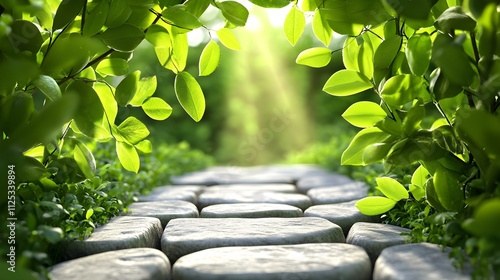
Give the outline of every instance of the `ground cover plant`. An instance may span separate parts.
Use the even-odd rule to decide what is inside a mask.
[[[471,258],[478,278],[493,277],[499,273],[500,236],[494,225],[500,211],[500,151],[495,143],[500,135],[499,103],[500,74],[500,16],[498,0],[427,0],[418,2],[409,0],[303,0],[249,0],[254,4],[267,8],[288,8],[290,12],[284,22],[285,35],[291,44],[296,44],[306,25],[306,15],[312,17],[312,27],[317,38],[326,45],[305,50],[297,57],[297,64],[323,68],[329,63],[333,52],[342,51],[344,69],[335,71],[322,89],[333,96],[372,95],[348,108],[342,116],[353,125],[362,128],[342,155],[341,163],[345,165],[365,165],[382,161],[388,173],[403,165],[413,173],[400,175],[399,181],[387,176],[375,181],[382,196],[366,198],[358,203],[359,210],[368,214],[386,213],[389,221],[414,228],[411,236],[414,241],[430,241],[455,247],[455,257],[461,256],[461,248]],[[198,80],[216,70],[220,57],[220,46],[238,50],[241,46],[231,30],[246,24],[249,14],[247,8],[237,1],[181,0],[44,0],[0,0],[0,128],[3,137],[0,143],[2,191],[10,195],[0,197],[0,206],[14,210],[1,215],[16,216],[21,209],[53,222],[61,215],[71,215],[68,226],[80,229],[78,236],[88,234],[91,217],[99,223],[100,213],[114,213],[121,208],[118,200],[99,200],[113,195],[113,184],[101,181],[117,171],[102,171],[94,146],[110,142],[123,168],[138,174],[141,164],[139,154],[152,153],[148,127],[136,118],[126,114],[124,108],[140,109],[153,120],[163,121],[171,115],[171,106],[155,95],[156,76],[143,77],[140,71],[128,72],[128,61],[139,44],[145,40],[154,46],[155,54],[165,70],[176,74],[172,84],[179,102],[193,121],[200,121],[205,111],[205,100]],[[200,57],[197,74],[186,71],[186,60],[189,48],[186,34],[200,27],[212,36]],[[31,228],[34,218],[26,218],[27,237],[47,239],[45,244],[56,243],[66,231],[48,222],[39,228]],[[224,24],[214,29],[198,19],[210,5],[220,12],[216,21]],[[342,49],[329,49],[333,33],[344,35]],[[42,266],[45,255],[27,251],[26,259]],[[76,197],[81,207],[65,209]],[[380,102],[371,101],[374,94]]]

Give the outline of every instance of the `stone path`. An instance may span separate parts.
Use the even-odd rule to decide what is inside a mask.
[[[128,212],[97,229],[91,237],[85,240],[66,243],[61,250],[66,261],[52,267],[49,274],[54,279],[171,279],[175,280],[192,279],[380,279],[470,279],[470,273],[454,270],[446,253],[434,244],[405,244],[405,237],[401,234],[409,230],[379,223],[380,218],[363,216],[354,206],[356,200],[366,196],[367,186],[341,175],[329,172],[315,166],[305,165],[286,166],[230,167],[216,167],[171,178],[175,185],[160,187],[131,205]]]

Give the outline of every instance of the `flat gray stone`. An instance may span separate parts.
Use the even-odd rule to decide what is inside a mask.
[[[448,257],[449,249],[443,250],[439,245],[427,243],[412,244],[398,245],[385,249],[375,263],[373,277],[374,280],[411,280],[415,279],[438,280],[447,279],[460,280],[471,279],[471,275],[470,270],[460,271],[453,267],[452,260]]]
[[[171,220],[165,229],[161,241],[162,250],[172,262],[185,255],[205,249],[220,247],[237,246],[282,245],[313,243],[345,243],[345,238],[340,227],[322,218],[308,217],[300,218],[224,218],[202,219],[177,219]]]
[[[311,201],[308,196],[302,194],[292,193],[263,192],[253,191],[228,192],[207,192],[200,195],[198,199],[198,208],[201,209],[207,206],[218,204],[245,203],[274,203],[291,205],[304,210],[311,206]]]
[[[302,217],[303,214],[302,210],[294,206],[283,204],[259,203],[238,203],[234,204],[220,204],[208,206],[202,209],[200,216],[202,218],[255,218],[278,217]]]
[[[204,185],[206,186],[213,185],[217,184],[217,173],[212,172],[208,171],[198,171],[196,172],[192,172],[177,176],[171,176],[170,181],[175,185]]]
[[[165,201],[141,202],[133,203],[128,207],[128,211],[127,215],[134,216],[153,217],[158,218],[161,222],[163,229],[171,219],[180,218],[195,218],[199,217],[199,212],[195,205],[191,203],[186,201],[176,200],[167,200]]]
[[[350,178],[340,174],[332,173],[327,174],[312,176],[305,177],[297,181],[296,185],[299,191],[300,192],[305,194],[311,189],[323,187],[333,187],[355,182]]]
[[[310,189],[307,193],[311,200],[314,205],[327,204],[332,204],[351,201],[358,200],[367,196],[368,192],[367,186],[363,183],[357,182],[341,185],[333,187],[326,187]]]
[[[400,235],[403,233],[409,233],[411,230],[401,227],[387,224],[371,223],[360,222],[354,224],[351,228],[347,236],[346,241],[347,243],[359,246],[365,249],[370,257],[373,264],[384,249],[392,246],[404,244],[406,243],[406,236]]]
[[[63,256],[67,260],[108,251],[123,249],[144,247],[155,248],[160,248],[159,243],[162,233],[162,228],[160,220],[156,218],[146,217],[120,216],[111,219],[108,223],[100,227],[96,228],[90,237],[82,241],[79,240],[69,241],[64,245]]]
[[[343,230],[343,231],[346,236],[352,226],[352,225],[358,222],[380,222],[380,216],[368,216],[361,214],[355,205],[356,200],[353,201],[333,204],[315,205],[310,207],[304,211],[304,217],[319,217],[324,218],[335,224],[339,225]]]
[[[242,192],[247,191],[268,192],[276,192],[291,193],[295,193],[296,189],[295,185],[291,184],[233,184],[229,185],[217,185],[205,188],[205,193],[210,192]]]
[[[291,176],[284,174],[272,172],[265,173],[259,173],[243,175],[235,176],[219,176],[217,179],[217,183],[221,185],[226,184],[293,184],[295,179]]]
[[[184,191],[193,192],[197,195],[201,194],[206,188],[206,186],[198,185],[164,185],[166,186],[162,186],[154,188],[151,192],[152,193],[161,193],[167,191],[174,191],[182,192]]]
[[[197,197],[198,197],[197,193],[200,193],[204,190],[199,186],[194,186],[188,185],[190,186],[177,186],[173,187],[169,186],[160,187],[155,189],[150,193],[146,195],[138,197],[139,202],[165,201],[166,200],[180,200],[190,202],[194,204],[198,203],[197,202]]]
[[[368,257],[364,250],[356,246],[338,243],[318,243],[313,244],[263,246],[245,247],[229,247],[209,249],[183,256],[173,265],[173,278],[177,280],[195,280],[202,279],[207,280],[230,279],[246,280],[301,279],[352,279],[367,280],[371,279],[371,265]]]
[[[57,280],[77,279],[82,280],[108,280],[112,279],[135,280],[163,280],[170,279],[171,265],[167,257],[160,251],[156,249],[146,248],[133,248],[100,253],[60,263],[52,267],[49,272],[50,279]]]

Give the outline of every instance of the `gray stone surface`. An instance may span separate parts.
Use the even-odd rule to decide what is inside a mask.
[[[315,188],[308,191],[307,194],[311,199],[311,200],[314,205],[325,204],[332,204],[351,201],[356,200],[363,198],[367,196],[368,190],[367,186],[363,183],[357,182],[341,185],[333,187],[329,187]]]
[[[251,170],[251,168],[233,167],[219,167],[195,172],[187,173],[183,175],[170,177],[174,185],[208,185],[206,186],[221,184],[263,184],[286,183],[284,184],[294,183],[294,178],[292,176],[278,172],[274,172],[269,170],[263,170],[256,172]]]
[[[243,203],[271,203],[286,204],[294,206],[304,210],[311,206],[311,201],[308,196],[302,194],[292,193],[263,192],[248,191],[231,192],[209,192],[201,194],[198,199],[198,208],[201,209],[207,206],[218,204]]]
[[[213,185],[217,184],[217,173],[208,171],[198,171],[194,172],[190,172],[182,175],[177,176],[173,176],[170,178],[171,182],[175,185],[207,185],[205,186]]]
[[[160,248],[159,243],[162,233],[162,228],[160,220],[156,218],[146,217],[120,216],[112,219],[106,224],[100,227],[96,228],[90,237],[82,241],[76,240],[63,244],[64,248],[63,253],[64,259],[72,259],[93,254],[109,251],[122,249],[146,247],[153,248]]]
[[[202,219],[177,219],[170,221],[164,231],[161,241],[162,251],[167,255],[171,262],[175,262],[180,257],[195,252],[206,249],[219,247],[238,246],[281,245],[312,243],[326,243],[345,242],[345,238],[340,227],[324,219],[312,217],[306,218],[224,218]]]
[[[217,178],[217,183],[222,185],[223,184],[293,184],[295,179],[291,176],[284,174],[272,172],[268,172],[264,173],[260,173],[250,174],[235,176],[221,176]]]
[[[392,246],[404,244],[406,243],[406,236],[400,234],[405,233],[409,233],[411,230],[401,227],[387,224],[371,223],[359,222],[352,226],[347,236],[346,241],[347,243],[363,247],[367,252],[373,264],[384,249]]]
[[[187,255],[179,259],[173,266],[173,278],[177,280],[195,280],[202,279],[207,280],[230,279],[246,280],[297,279],[319,279],[323,280],[334,279],[346,279],[367,280],[371,279],[371,264],[365,251],[358,247],[346,244],[320,243],[313,244],[241,247],[229,247],[209,249]]]
[[[201,218],[254,218],[277,217],[302,217],[303,213],[302,210],[294,206],[283,204],[261,203],[238,203],[234,204],[220,204],[208,206],[202,209],[200,215]]]
[[[170,279],[171,267],[169,260],[160,250],[148,248],[134,248],[100,253],[68,261],[58,264],[51,268],[49,273],[50,279],[57,280],[79,279],[80,280],[110,280],[114,279],[127,280],[165,280]]]
[[[418,243],[416,244],[408,244],[395,246],[385,249],[377,260],[374,267],[373,280],[411,280],[415,279],[438,280],[448,279],[459,280],[471,279],[471,275],[470,270],[460,271],[454,268],[452,264],[452,260],[448,257],[449,250],[442,251],[442,249],[439,245],[427,243]]]
[[[323,187],[332,187],[346,184],[354,182],[351,178],[340,174],[332,173],[328,173],[330,174],[325,174],[312,176],[308,176],[298,180],[296,184],[299,191],[300,192],[305,194],[311,189]]]
[[[335,224],[339,225],[342,229],[345,235],[347,234],[354,223],[361,222],[380,222],[380,216],[368,216],[361,214],[355,206],[356,200],[352,201],[334,204],[315,205],[310,207],[304,211],[304,216],[309,217],[319,217],[324,218]]]
[[[226,191],[235,192],[249,191],[266,192],[275,192],[292,193],[296,193],[296,187],[292,184],[233,184],[227,185],[217,185],[206,188],[204,192],[228,192]]]
[[[163,229],[171,219],[180,218],[195,218],[199,217],[199,212],[195,205],[191,203],[186,201],[176,200],[167,200],[165,201],[141,202],[134,203],[129,206],[127,215],[134,216],[138,216],[151,217],[158,218],[161,222]]]
[[[141,202],[161,201],[170,200],[181,200],[189,202],[196,204],[198,195],[196,195],[204,190],[199,186],[193,186],[176,186],[175,187],[167,186],[157,188],[147,195],[141,196],[137,199]]]

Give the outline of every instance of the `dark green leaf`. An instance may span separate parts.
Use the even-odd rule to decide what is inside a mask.
[[[101,31],[105,23],[108,16],[109,7],[109,3],[106,1],[102,1],[95,6],[86,16],[83,28],[83,35],[89,37],[93,36]]]
[[[108,28],[115,28],[120,26],[125,23],[132,13],[132,11],[128,4],[128,0],[112,0],[114,1],[110,1],[110,5],[107,18],[105,24]]]
[[[420,34],[415,34],[408,40],[407,49],[405,53],[407,58],[408,64],[413,74],[418,76],[422,76],[425,74],[430,62],[431,56],[432,43],[430,37],[428,33],[424,33]]]
[[[468,57],[460,43],[460,37],[455,40],[446,35],[439,33],[434,42],[432,52],[432,60],[453,83],[464,86],[470,86],[472,83],[476,75],[469,61]]]
[[[281,8],[286,6],[290,4],[293,0],[248,0],[252,3],[259,6],[266,8]]]
[[[55,100],[61,98],[61,92],[59,87],[57,83],[52,77],[44,75],[40,75],[39,77],[34,80],[33,79],[33,84],[50,100]]]
[[[183,108],[191,117],[191,118],[197,122],[201,120],[205,110],[205,99],[201,88],[197,81],[187,72],[179,72],[176,77],[174,83],[175,91],[176,95],[179,102]]]
[[[389,68],[396,56],[398,54],[402,44],[402,37],[396,36],[391,36],[393,37],[386,38],[379,46],[376,50],[374,54],[373,63],[375,69],[382,69]]]
[[[429,178],[426,183],[425,186],[425,194],[427,202],[438,211],[441,212],[445,212],[446,210],[441,204],[436,193],[433,182],[432,178]]]
[[[472,31],[475,29],[476,23],[473,19],[466,14],[464,12],[460,6],[451,7],[445,11],[438,17],[434,23],[434,25],[437,29],[446,33],[450,32],[452,30],[457,30]]]
[[[326,20],[331,21],[331,26],[334,31],[341,31],[336,28],[336,25],[342,25],[346,26],[355,24],[360,26],[369,25],[377,25],[390,19],[391,17],[386,11],[380,1],[364,0],[352,0],[348,1],[342,0],[328,0],[330,1],[317,0],[316,3],[321,9],[322,14],[326,16]],[[354,35],[359,35],[359,31],[357,34],[351,34]]]
[[[40,48],[44,40],[43,39],[38,28],[31,22],[24,20],[14,20],[10,26],[11,30],[9,34],[8,38],[12,46],[16,49],[20,51],[28,51],[32,53],[32,54],[36,54]]]
[[[1,100],[1,104],[0,119],[2,122],[0,126],[3,132],[8,135],[12,135],[17,130],[23,127],[27,124],[31,117],[34,111],[34,102],[33,98],[30,94],[23,92],[16,92],[9,95]]]
[[[75,19],[75,17],[79,14],[86,2],[86,0],[63,0],[59,5],[54,18],[52,30],[56,31],[54,30],[60,29],[67,25]]]
[[[199,18],[207,9],[210,4],[211,0],[189,0],[184,4],[186,7],[186,11],[192,14],[196,17]]]
[[[419,129],[422,121],[425,116],[425,109],[423,105],[414,105],[408,112],[403,120],[403,130],[406,135],[411,135]]]
[[[360,73],[352,70],[340,70],[335,73],[328,79],[323,88],[323,91],[336,96],[346,96],[355,94],[372,88],[373,86],[369,79]]]
[[[396,11],[398,15],[411,19],[415,19],[426,20],[429,16],[431,9],[439,0],[423,0],[419,1],[407,0],[400,0],[396,1],[392,0],[384,0],[385,3],[390,6]]]
[[[431,79],[429,88],[434,95],[437,100],[441,100],[447,98],[451,98],[456,96],[463,91],[462,86],[458,84],[451,82],[449,78],[441,72],[441,68],[437,68],[431,73],[430,77]]]
[[[456,179],[453,174],[441,169],[438,169],[433,176],[433,183],[435,191],[440,203],[446,210],[450,211],[454,211],[459,212],[463,207],[464,202],[463,193],[457,177]]]
[[[124,52],[130,52],[134,50],[142,41],[145,37],[145,34],[137,27],[133,25],[129,24],[124,24],[114,28],[109,28],[104,32],[100,36],[101,38],[107,46],[113,49]]]
[[[120,83],[116,88],[115,97],[116,100],[119,106],[126,106],[132,99],[137,92],[138,88],[138,84],[140,77],[140,71],[138,70],[132,73],[128,74]]]
[[[225,1],[223,2],[219,2],[218,1],[217,6],[221,11],[224,17],[231,23],[237,26],[245,26],[246,23],[248,18],[249,14],[248,10],[241,4],[237,2],[233,1]]]
[[[485,111],[462,108],[456,113],[456,130],[462,140],[466,142],[470,146],[482,150],[491,158],[496,159],[500,159],[500,145],[498,145],[498,139],[500,139],[500,119],[497,117]]]
[[[500,213],[500,198],[490,198],[479,205],[475,211],[471,219],[467,220],[462,224],[463,228],[475,235],[481,237],[487,237],[498,238],[500,234],[499,235],[498,228],[498,213]]]

